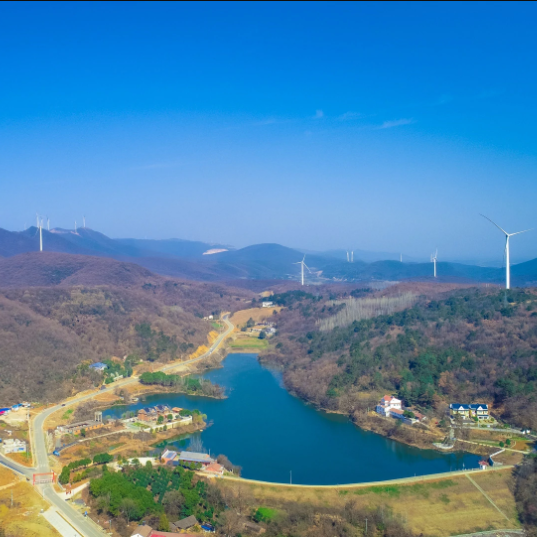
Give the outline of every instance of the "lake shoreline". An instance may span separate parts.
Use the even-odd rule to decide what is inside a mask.
[[[136,411],[144,406],[162,404],[200,410],[212,424],[201,433],[195,433],[190,441],[202,441],[206,449],[215,454],[224,453],[236,464],[243,467],[243,478],[282,484],[290,480],[292,471],[292,482],[307,485],[336,485],[394,479],[454,471],[464,468],[477,468],[479,459],[474,455],[463,452],[444,454],[432,449],[418,448],[366,430],[351,421],[347,415],[322,410],[293,395],[284,387],[281,372],[261,364],[256,353],[231,353],[225,366],[206,372],[206,378],[224,387],[229,397],[223,400],[159,391],[153,396],[146,394],[147,400],[131,405],[128,410]],[[321,464],[329,451],[333,451],[338,464]],[[106,412],[112,417],[117,417],[125,406]],[[187,449],[184,442],[176,441],[175,449]]]

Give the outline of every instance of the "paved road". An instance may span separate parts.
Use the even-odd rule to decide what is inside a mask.
[[[62,408],[61,403],[43,411],[34,420],[33,432],[35,449],[34,456],[37,463],[35,468],[27,468],[0,455],[0,463],[19,473],[31,478],[33,473],[43,473],[50,472],[49,456],[44,428],[44,421],[54,412]],[[80,534],[86,537],[102,537],[104,531],[92,521],[86,518],[72,507],[69,503],[59,497],[54,490],[52,484],[39,486],[39,488],[43,496],[58,509],[64,517]],[[160,370],[164,372],[185,365],[195,363],[212,354],[233,330],[234,326],[226,314],[223,318],[227,328],[215,341],[206,353],[190,360],[162,367]],[[98,395],[115,390],[119,386],[124,386],[138,381],[138,377],[131,377],[115,384],[109,388],[74,398],[64,403],[65,407],[90,399]]]

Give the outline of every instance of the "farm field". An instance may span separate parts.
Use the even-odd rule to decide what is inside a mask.
[[[278,312],[283,308],[279,306],[268,308],[253,308],[242,310],[235,312],[231,318],[231,320],[236,327],[240,329],[244,325],[245,325],[250,318],[257,322],[269,320],[272,315],[274,311]]]
[[[258,351],[266,349],[268,347],[268,343],[267,339],[260,339],[256,337],[240,336],[235,339],[230,341],[229,346],[232,349],[236,351],[239,350],[249,350],[253,349]]]
[[[499,471],[491,471],[474,473],[470,475],[505,515],[509,521],[497,510],[466,476],[458,475],[451,478],[405,484],[395,484],[382,486],[341,488],[287,487],[249,483],[245,483],[251,490],[257,501],[271,507],[285,509],[285,504],[296,502],[327,506],[339,504],[343,506],[352,497],[360,507],[387,506],[406,520],[409,527],[418,534],[422,533],[429,536],[442,537],[494,529],[512,529],[520,527],[516,515],[515,501],[510,489],[512,478],[510,469]]]

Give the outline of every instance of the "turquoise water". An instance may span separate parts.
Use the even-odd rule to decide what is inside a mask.
[[[292,482],[303,484],[338,484],[384,480],[433,473],[477,467],[479,457],[471,454],[455,453],[447,454],[410,447],[356,427],[345,417],[318,411],[289,394],[282,386],[280,372],[269,370],[259,364],[254,354],[230,354],[223,363],[224,367],[204,374],[206,378],[225,387],[228,398],[223,400],[172,394],[153,395],[136,404],[110,409],[104,415],[120,417],[125,411],[162,403],[192,409],[197,408],[208,416],[209,427],[200,434],[205,448],[213,455],[224,454],[235,464],[242,466],[242,477],[275,482],[289,482],[292,474]],[[184,440],[173,443],[178,448],[185,447],[190,440]]]

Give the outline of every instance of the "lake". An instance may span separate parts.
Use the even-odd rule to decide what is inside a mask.
[[[376,481],[478,467],[479,456],[465,453],[440,453],[433,450],[422,450],[408,446],[358,428],[343,416],[321,412],[289,394],[283,387],[281,372],[268,369],[260,365],[255,354],[230,354],[223,362],[223,368],[207,372],[202,376],[225,387],[228,399],[220,400],[176,394],[152,395],[133,405],[115,407],[104,412],[104,416],[120,417],[123,412],[163,403],[184,408],[201,410],[212,425],[199,434],[204,446],[212,455],[226,454],[232,463],[242,467],[242,477],[274,482],[289,483],[292,474],[292,483],[326,485]],[[184,439],[171,443],[178,449],[185,449],[190,441]]]

